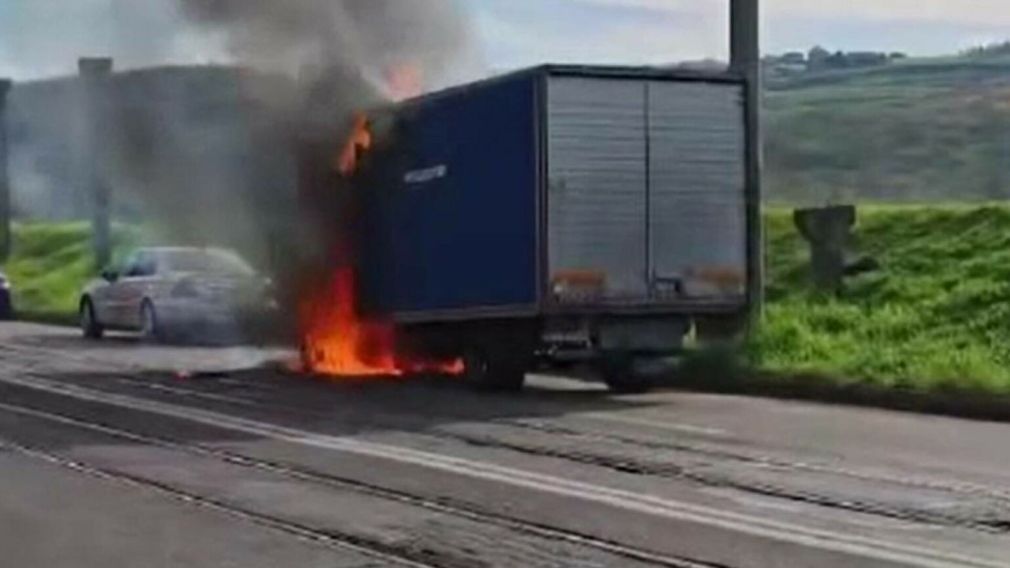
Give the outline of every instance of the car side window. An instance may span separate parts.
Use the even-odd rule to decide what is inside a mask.
[[[131,253],[123,263],[120,273],[122,277],[131,277],[135,276],[139,259],[139,253]]]
[[[149,277],[155,275],[157,266],[156,260],[153,255],[141,253],[135,255],[130,258],[126,266],[125,276],[133,278]]]

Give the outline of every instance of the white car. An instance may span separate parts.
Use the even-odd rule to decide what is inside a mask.
[[[107,329],[139,332],[147,339],[161,339],[174,334],[208,329],[233,328],[243,317],[264,314],[277,307],[271,297],[271,283],[235,253],[224,249],[204,248],[142,248],[130,255],[119,270],[108,270],[85,287],[80,299],[80,324],[85,338],[100,339]]]

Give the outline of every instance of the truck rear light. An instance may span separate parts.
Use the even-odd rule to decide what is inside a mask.
[[[600,298],[605,295],[606,287],[606,275],[598,271],[567,271],[556,274],[552,279],[551,291],[557,299],[564,301],[586,301]]]

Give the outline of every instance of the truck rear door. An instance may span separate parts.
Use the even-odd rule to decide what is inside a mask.
[[[561,305],[640,306],[715,305],[737,308],[746,301],[746,234],[743,88],[740,84],[627,78],[559,76],[549,78],[547,130],[548,219],[547,226],[550,297]]]
[[[556,295],[574,301],[602,299],[609,302],[639,301],[648,296],[647,215],[647,170],[646,86],[643,82],[561,77],[550,80],[548,101],[548,225],[550,284]]]
[[[746,244],[744,100],[742,86],[731,84],[653,81],[648,84],[649,146],[649,259],[652,294],[655,300],[685,300],[695,302],[736,303],[745,301],[747,267]]]

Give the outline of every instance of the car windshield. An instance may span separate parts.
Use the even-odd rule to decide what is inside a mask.
[[[254,270],[242,259],[233,252],[219,250],[180,250],[167,252],[161,255],[163,265],[168,271],[177,272],[199,273],[248,276],[253,274]]]

